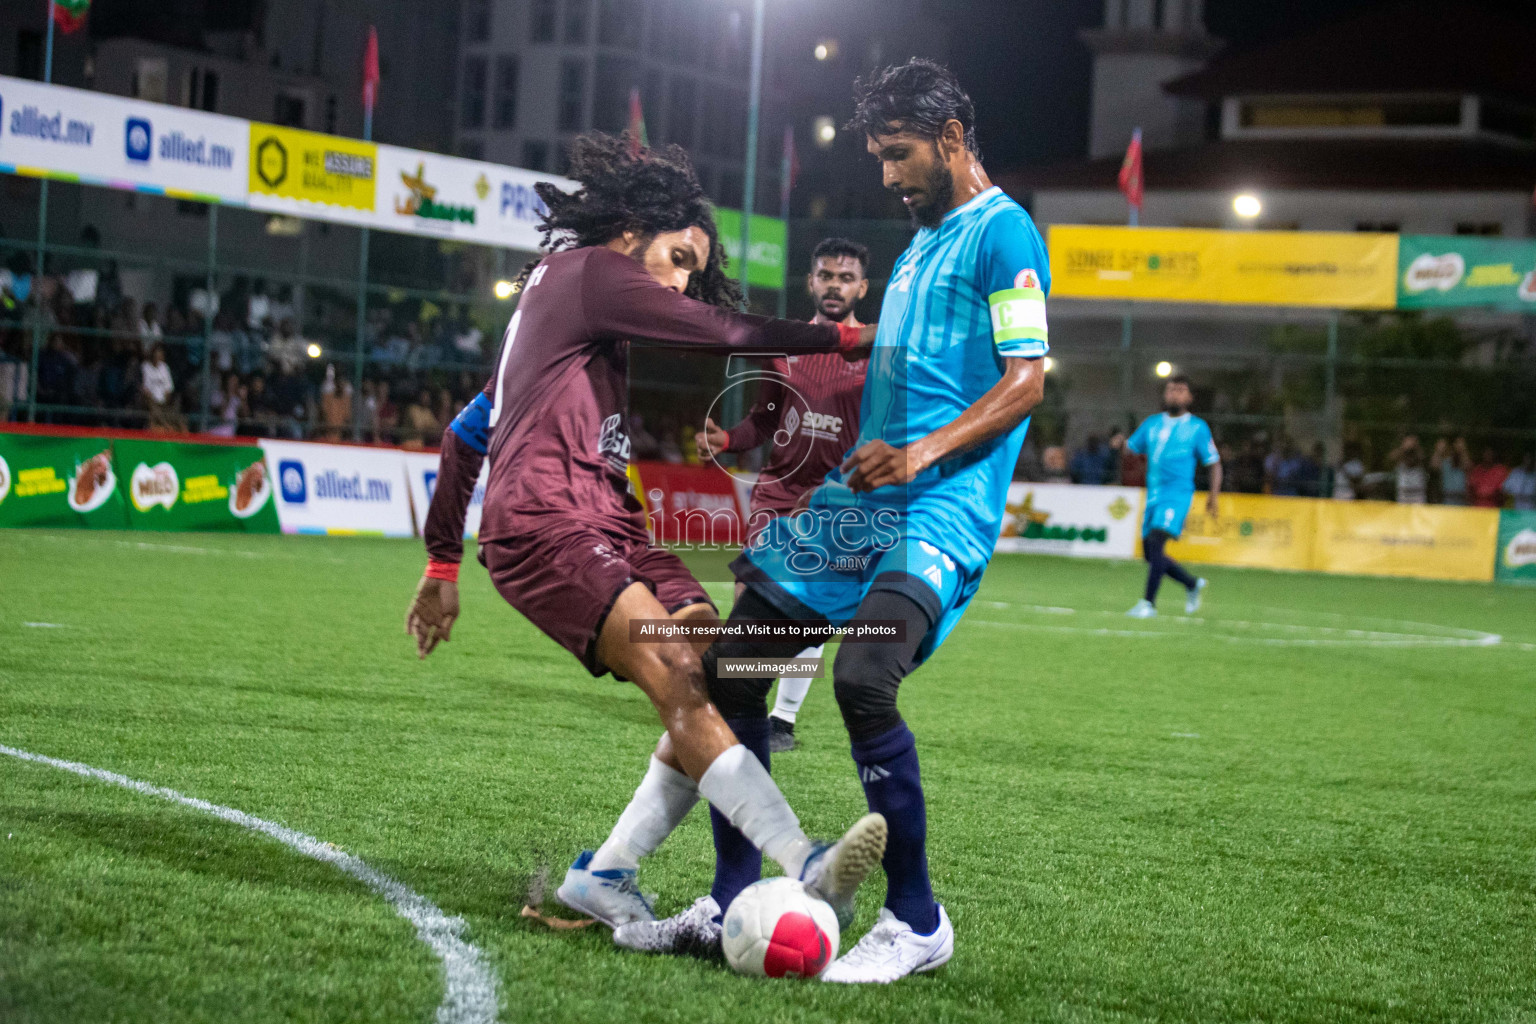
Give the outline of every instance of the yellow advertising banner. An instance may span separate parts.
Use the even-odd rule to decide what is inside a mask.
[[[373,143],[253,122],[250,126],[249,187],[251,193],[365,211],[372,216],[375,206],[377,148]]]
[[[1316,568],[1325,572],[1487,582],[1493,579],[1498,543],[1499,512],[1492,509],[1386,503],[1319,501]]]
[[[1313,569],[1318,501],[1244,494],[1220,495],[1219,516],[1213,519],[1205,510],[1206,495],[1196,494],[1180,540],[1167,544],[1167,553],[1178,560],[1200,563],[1297,570]]]
[[[1274,231],[1237,231],[1056,225],[1048,233],[1053,297],[1366,309],[1392,309],[1397,302],[1398,236],[1393,234]]]

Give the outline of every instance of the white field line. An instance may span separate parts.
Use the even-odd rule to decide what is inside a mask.
[[[347,559],[274,551],[254,551],[231,548],[214,548],[180,544],[125,540],[92,536],[83,533],[77,536],[63,537],[50,534],[36,534],[29,538],[73,545],[88,544],[111,546],[123,549],[162,552],[172,554],[242,558],[250,560],[280,560],[348,564]]]
[[[1389,635],[1368,635],[1333,637],[1266,637],[1211,634],[1208,638],[1232,643],[1278,646],[1344,647],[1349,646],[1376,647],[1499,647],[1523,650],[1536,650],[1536,644],[1505,643],[1497,634],[1484,634],[1475,638],[1441,636]],[[1064,626],[1040,623],[1007,622],[979,619],[965,619],[968,623],[1001,628],[1133,638],[1193,638],[1193,634],[1168,631]],[[1350,634],[1361,631],[1336,631]],[[1261,626],[1273,624],[1248,624]]]
[[[444,970],[444,995],[435,1015],[439,1024],[489,1024],[498,1018],[497,977],[479,948],[461,938],[466,926],[461,918],[450,917],[424,897],[356,857],[314,837],[252,815],[88,765],[35,754],[0,744],[0,754],[78,774],[188,807],[267,836],[304,855],[329,864],[356,879],[390,903],[399,915],[415,926],[417,936],[442,961]]]
[[[23,626],[29,628],[55,629],[66,628],[63,624],[44,622],[35,622],[30,621],[21,623]]]

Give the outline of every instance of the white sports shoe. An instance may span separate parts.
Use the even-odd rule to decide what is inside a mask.
[[[938,908],[939,925],[932,935],[917,936],[908,924],[897,919],[889,909],[882,908],[875,926],[849,952],[827,968],[820,976],[823,981],[837,983],[889,983],[911,974],[932,971],[950,960],[953,954],[954,933],[946,912],[941,904]]]
[[[1185,615],[1192,615],[1200,610],[1203,590],[1207,587],[1208,583],[1204,578],[1198,578],[1194,587],[1188,589],[1185,605]]]
[[[635,871],[618,869],[592,871],[589,866],[593,857],[593,851],[583,851],[568,870],[564,880],[556,892],[557,899],[567,907],[613,928],[632,922],[654,922],[654,913],[650,904],[638,888]]]
[[[836,844],[820,847],[808,858],[800,873],[800,879],[817,896],[829,904],[837,915],[840,929],[852,923],[854,909],[854,896],[858,888],[882,859],[887,839],[887,822],[881,814],[871,813],[858,820]]]
[[[1136,604],[1133,608],[1126,613],[1127,618],[1144,619],[1155,617],[1157,613],[1155,606],[1149,601],[1143,599]]]
[[[722,928],[720,922],[721,911],[713,896],[705,895],[683,912],[662,920],[638,921],[616,927],[613,934],[614,942],[620,947],[642,952],[690,955],[708,958],[721,956]]]

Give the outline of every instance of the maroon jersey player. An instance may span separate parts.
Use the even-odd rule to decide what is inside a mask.
[[[762,764],[738,741],[707,697],[698,650],[688,645],[632,639],[631,621],[676,618],[711,624],[718,620],[708,597],[675,554],[651,546],[642,507],[628,491],[627,372],[630,345],[649,343],[702,352],[860,352],[873,337],[855,328],[789,322],[734,313],[740,291],[725,277],[712,213],[685,154],[675,147],[632,153],[625,140],[594,134],[576,140],[571,174],[583,187],[571,195],[541,183],[546,245],[557,250],[528,270],[489,385],[444,434],[438,483],[424,524],[430,560],[406,619],[422,658],[448,636],[458,611],[457,577],[465,512],[483,458],[490,464],[478,552],[501,596],[598,676],[610,671],[637,684],[654,704],[665,730],[640,790],[659,793],[678,821],[701,795],[766,854],[832,901],[843,906],[883,853],[885,820],[867,815],[835,846],[812,844]],[[634,879],[638,862],[677,824],[644,820],[625,830],[623,821],[603,849],[577,858],[558,893],[563,903],[612,925],[654,918]]]
[[[724,431],[710,419],[695,440],[701,452],[743,452],[771,442],[771,451],[752,491],[747,537],[748,543],[778,516],[791,513],[805,493],[815,488],[855,445],[859,430],[859,414],[867,362],[850,362],[833,354],[779,356],[770,362],[751,412],[739,423]],[[854,307],[868,292],[868,249],[843,238],[826,238],[814,249],[806,285],[817,310],[811,322],[859,326]],[[796,718],[813,681],[811,676],[781,676],[770,718],[770,751],[777,753],[794,750]],[[802,651],[799,657],[820,658],[824,647],[820,644]]]

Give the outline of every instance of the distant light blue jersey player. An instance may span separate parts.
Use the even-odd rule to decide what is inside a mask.
[[[768,764],[766,693],[771,680],[722,674],[724,659],[793,657],[804,641],[766,639],[744,626],[774,627],[797,620],[838,625],[895,624],[896,634],[864,643],[845,637],[833,665],[834,688],[869,807],[887,820],[887,898],[874,929],[820,976],[833,982],[886,982],[943,965],[953,953],[954,929],[934,897],[927,868],[926,813],[914,736],[897,708],[898,684],[942,644],[974,596],[999,534],[1009,484],[1033,408],[1043,395],[1043,360],[1048,347],[1045,301],[1051,280],[1045,248],[1027,213],[988,181],[977,154],[972,103],[947,68],[919,58],[860,82],[853,129],[881,163],[885,186],[902,197],[920,230],[890,275],[865,382],[858,443],[797,516],[779,518],[732,565],[745,588],[720,639],[703,658],[709,695],[741,742]],[[697,949],[711,934],[705,924],[760,874],[761,859],[739,833],[715,817],[716,873],[713,892],[672,920],[623,926],[614,935],[620,945],[653,950]]]
[[[1207,507],[1213,518],[1217,515],[1221,476],[1220,458],[1208,423],[1188,412],[1193,398],[1188,378],[1177,374],[1165,383],[1164,411],[1143,421],[1127,442],[1128,449],[1147,458],[1146,507],[1142,525],[1144,556],[1149,566],[1144,598],[1127,614],[1141,619],[1155,615],[1155,602],[1163,575],[1170,576],[1186,588],[1186,613],[1193,614],[1199,608],[1206,581],[1193,576],[1164,552],[1166,543],[1181,536],[1185,520],[1194,499],[1197,466],[1209,466],[1211,479]]]

